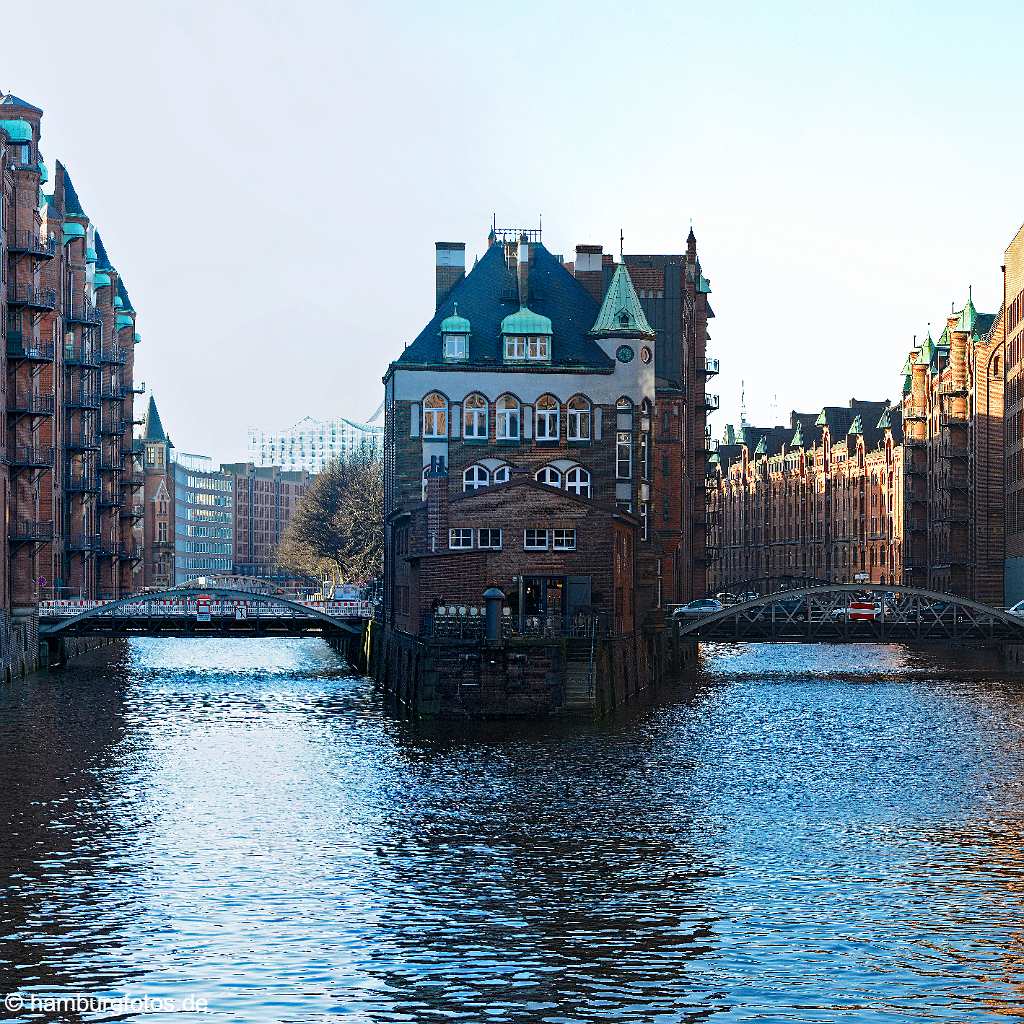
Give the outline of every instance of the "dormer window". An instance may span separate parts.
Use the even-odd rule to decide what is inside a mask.
[[[458,314],[458,306],[456,302],[453,314],[441,321],[440,330],[442,341],[442,353],[444,361],[466,361],[469,357],[469,340],[471,332],[471,325],[469,320]]]
[[[444,356],[445,360],[452,360],[456,361],[468,359],[468,337],[463,334],[444,334]]]
[[[552,325],[549,318],[522,307],[519,311],[504,318],[501,327],[503,338],[503,354],[505,362],[551,362]]]

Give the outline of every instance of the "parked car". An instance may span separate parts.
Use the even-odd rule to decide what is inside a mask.
[[[753,591],[749,591],[744,593],[737,595],[737,601],[741,603],[749,601],[756,600],[760,597],[760,593]]]
[[[948,622],[963,623],[965,620],[965,616],[962,610],[952,602],[940,601],[930,603],[927,610],[934,615],[939,621]]]
[[[787,618],[802,622],[806,621],[808,612],[806,599],[802,597],[783,597],[776,601],[773,606],[776,610],[776,618]],[[767,608],[765,614],[771,616],[771,608]]]
[[[737,604],[739,600],[736,595],[728,592],[722,592],[715,594],[715,599],[722,603],[725,606],[729,606]]]
[[[721,601],[711,598],[693,600],[685,605],[675,608],[672,613],[673,620],[683,620],[697,618],[715,613],[723,610],[724,606]]]

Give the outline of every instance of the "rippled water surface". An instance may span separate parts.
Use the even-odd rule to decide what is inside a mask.
[[[967,659],[942,668],[899,649],[770,647],[711,650],[696,694],[677,693],[614,722],[423,726],[387,719],[368,680],[349,675],[326,647],[307,641],[236,642],[152,640],[100,653],[59,672],[0,688],[0,991],[206,997],[211,1013],[154,1018],[255,1024],[348,1018],[354,1021],[982,1021],[1024,1015],[1023,685]],[[7,1014],[13,1020],[68,1018]]]

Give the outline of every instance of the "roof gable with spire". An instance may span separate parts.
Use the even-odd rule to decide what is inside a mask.
[[[654,332],[647,320],[632,282],[628,269],[624,263],[618,263],[590,335],[625,335],[654,337]]]

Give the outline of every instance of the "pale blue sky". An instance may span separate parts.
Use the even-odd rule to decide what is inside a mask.
[[[383,369],[433,314],[433,241],[465,240],[470,253],[482,251],[493,209],[502,225],[533,224],[542,212],[548,248],[569,254],[577,242],[600,242],[616,253],[620,225],[630,252],[679,251],[692,218],[713,296],[712,353],[720,357],[723,412],[711,419],[716,432],[738,412],[740,381],[745,378],[751,420],[766,420],[776,394],[779,412],[897,395],[901,366],[913,334],[937,324],[973,283],[977,307],[992,312],[1001,300],[1000,255],[1023,219],[1020,48],[1024,18],[1018,4],[859,4],[845,12],[817,3],[447,3],[106,3],[102,9],[58,0],[40,12],[21,5],[6,13],[4,50],[0,86],[45,108],[43,154],[64,159],[131,292],[144,338],[137,364],[178,447],[226,459],[244,456],[247,425],[284,426],[305,415],[364,417],[380,402]]]

